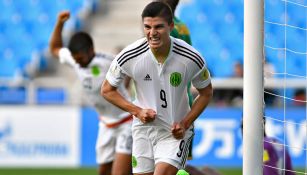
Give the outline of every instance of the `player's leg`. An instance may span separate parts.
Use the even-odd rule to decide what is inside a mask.
[[[111,175],[112,170],[112,166],[114,158],[115,150],[115,144],[116,140],[115,139],[112,135],[113,135],[113,130],[108,128],[101,122],[99,124],[99,128],[97,137],[96,146],[96,161],[99,166],[98,167],[98,174],[101,175]]]
[[[98,169],[98,174],[101,175],[111,175],[112,173],[111,174],[112,168],[112,162],[108,163],[102,164],[97,165],[99,166]]]
[[[154,133],[154,128],[146,126],[134,126],[132,129],[133,146],[132,151],[132,164],[133,174],[136,175],[153,175],[154,171],[155,163],[154,165],[153,148],[151,142],[151,138]]]
[[[154,175],[175,175],[177,173],[178,169],[179,168],[173,167],[175,166],[168,164],[170,163],[160,162],[156,164]]]
[[[132,173],[132,160],[131,162],[132,156],[132,135],[131,126],[131,122],[132,121],[121,124],[116,130],[117,134],[116,145],[116,151],[115,158],[113,162],[112,173],[112,175],[131,175]]]
[[[179,169],[183,169],[187,160],[189,150],[189,146],[192,138],[194,134],[191,129],[191,128],[186,131],[184,138],[179,140],[174,138],[170,131],[163,128],[160,128],[156,127],[157,137],[155,141],[156,143],[154,147],[154,153],[155,161],[156,165],[154,175],[175,175]]]
[[[112,175],[131,175],[132,173],[131,158],[131,154],[117,153],[116,153],[114,162],[113,163],[112,171]]]

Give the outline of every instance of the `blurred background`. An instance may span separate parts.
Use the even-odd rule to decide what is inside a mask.
[[[43,173],[69,174],[71,169],[77,169],[76,173],[96,174],[95,147],[98,121],[96,111],[89,106],[82,93],[81,86],[72,69],[60,64],[50,56],[48,44],[59,10],[70,10],[71,17],[65,26],[63,36],[65,44],[75,31],[88,31],[93,37],[96,51],[116,54],[126,45],[142,37],[141,16],[142,9],[151,0],[0,0],[0,160],[0,174],[23,173],[35,174],[35,169],[42,169]],[[205,58],[213,79],[214,97],[208,108],[195,123],[194,159],[188,163],[199,167],[206,166],[215,167],[226,173],[233,170],[237,174],[241,174],[242,158],[242,146],[240,124],[242,116],[243,96],[243,0],[181,0],[175,15],[189,26],[193,45]],[[264,49],[266,59],[264,63],[266,115],[270,117],[267,126],[269,134],[282,140],[285,145],[289,145],[289,149],[295,168],[301,169],[305,168],[307,155],[306,150],[306,57],[307,39],[306,32],[307,0],[293,0],[289,3],[281,0],[265,0],[265,38]],[[285,121],[300,124],[286,126]]]

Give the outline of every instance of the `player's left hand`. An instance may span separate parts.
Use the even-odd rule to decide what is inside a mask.
[[[179,139],[183,139],[183,138],[185,134],[185,130],[186,132],[184,125],[180,123],[174,123],[171,129],[172,135],[173,133],[174,138]]]

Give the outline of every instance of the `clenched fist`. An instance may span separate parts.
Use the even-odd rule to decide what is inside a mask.
[[[58,22],[65,23],[70,17],[70,12],[68,11],[63,11],[59,13],[58,18]]]
[[[184,138],[186,129],[185,128],[181,123],[174,123],[171,129],[172,134],[174,137],[174,138],[178,139],[182,139]]]
[[[136,113],[136,117],[140,119],[143,123],[146,123],[154,121],[156,116],[156,112],[154,110],[150,109],[142,109],[137,115]]]

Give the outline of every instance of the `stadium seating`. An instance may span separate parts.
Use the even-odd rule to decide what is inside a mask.
[[[41,87],[36,90],[36,103],[39,104],[65,104],[63,103],[67,102],[66,93],[64,89],[60,88],[45,88]]]
[[[0,103],[1,105],[6,104],[26,104],[27,100],[27,96],[26,89],[23,87],[13,87],[15,88],[4,86],[0,86]]]
[[[16,1],[12,0],[0,0],[0,6],[1,10],[0,17],[0,53],[4,53],[7,48],[10,48],[14,54],[14,59],[11,59],[12,62],[17,62],[18,67],[15,69],[20,69],[24,76],[29,76],[29,75],[26,69],[27,65],[33,61],[33,52],[39,52],[43,53],[47,46],[54,25],[57,17],[57,13],[62,10],[71,10],[71,21],[65,26],[65,30],[74,30],[80,27],[80,12],[86,10],[90,11],[94,4],[98,2],[97,0],[76,0],[72,1],[66,0],[20,0]],[[39,70],[42,68],[38,67],[36,68]],[[6,44],[3,44],[4,40]],[[7,64],[12,64],[8,62]]]
[[[97,6],[98,0],[18,0],[0,0],[0,6],[1,10],[0,17],[0,79],[5,78],[12,78],[20,76],[29,77],[29,65],[36,70],[41,70],[47,67],[45,64],[37,64],[37,54],[41,63],[46,63],[44,55],[49,39],[59,11],[66,9],[72,11],[71,19],[65,26],[65,30],[72,31],[81,28],[83,24],[81,15],[86,11],[94,11]],[[190,30],[193,44],[201,53],[206,59],[208,66],[214,77],[231,77],[234,63],[238,61],[243,63],[243,0],[191,0],[186,3],[181,3],[178,13],[180,19],[184,21],[188,26]],[[287,8],[285,8],[285,2],[278,0],[265,0],[264,14],[265,12],[265,36],[266,56],[267,60],[275,66],[277,72],[284,72],[285,68],[289,73],[294,73],[298,75],[306,76],[306,60],[302,58],[306,52],[306,24],[307,16],[302,14],[306,14],[306,1],[300,0],[293,0],[293,2],[302,4],[304,6],[296,6],[291,3],[287,3]],[[273,50],[272,48],[285,48],[290,49],[286,52]],[[288,27],[282,26],[285,23],[286,15]],[[298,52],[302,54],[292,54]],[[284,65],[286,59],[287,66]],[[277,23],[282,25],[271,24]]]
[[[209,68],[213,71],[213,75],[219,77],[228,77],[233,75],[229,71],[234,62],[238,61],[243,61],[243,0],[193,0],[183,4],[179,9],[179,18],[185,22],[190,29],[193,44],[205,57]],[[285,22],[285,17],[286,13],[285,8],[285,2],[278,0],[265,0],[264,14],[265,13],[264,19],[268,23],[265,23],[265,45],[271,48],[286,48],[295,52],[306,53],[306,24],[307,16],[301,14],[306,14],[307,10],[304,6],[296,6],[291,3],[287,4],[288,25],[292,25],[287,27],[282,26]],[[281,55],[273,54],[272,53],[271,49],[266,48],[266,52],[268,52],[267,59],[276,67],[277,71],[284,71],[284,58],[281,58]],[[291,72],[295,72],[299,75],[305,74],[305,69],[299,64],[297,62],[299,55],[293,56],[292,54],[291,58],[287,58],[288,70]],[[303,5],[307,1],[296,0],[295,2]],[[229,58],[222,58],[228,51]],[[277,23],[282,25],[272,24]]]
[[[193,46],[200,51],[202,55],[206,58],[207,63],[213,77],[225,78],[233,76],[233,65],[237,62],[243,62],[243,0],[192,0],[181,4],[178,14],[179,18],[187,24],[190,30]],[[285,4],[287,1],[273,0],[264,0],[264,7],[265,35],[264,34],[265,55],[267,62],[271,63],[275,68],[275,73],[288,73],[287,79],[297,76],[306,77],[306,43],[307,11],[306,6],[307,1],[301,0],[294,0],[290,3]],[[294,93],[294,89],[287,89],[285,92],[287,97],[293,97]],[[275,74],[275,78],[284,78],[285,74]],[[277,93],[283,96],[284,90],[278,90]],[[284,25],[287,18],[287,26]]]
[[[45,56],[46,49],[48,46],[49,39],[58,15],[58,12],[64,10],[69,10],[71,13],[71,17],[65,26],[64,32],[74,31],[83,27],[84,14],[88,14],[97,9],[98,0],[15,0],[0,0],[0,10],[1,8],[0,18],[0,81],[3,85],[0,89],[0,104],[21,104],[26,103],[26,99],[27,89],[24,87],[16,88],[9,85],[14,80],[26,79],[31,78],[33,72],[37,71],[41,71],[48,66]],[[36,100],[38,104],[52,104],[56,103],[60,104],[65,102],[66,97],[63,89],[37,89]]]
[[[200,0],[195,0],[183,5],[179,9],[179,16],[188,26],[190,30],[193,46],[201,52],[201,53],[206,59],[208,66],[214,77],[229,77],[233,76],[233,66],[236,61],[243,62],[243,1],[239,0],[210,0],[206,1]]]

